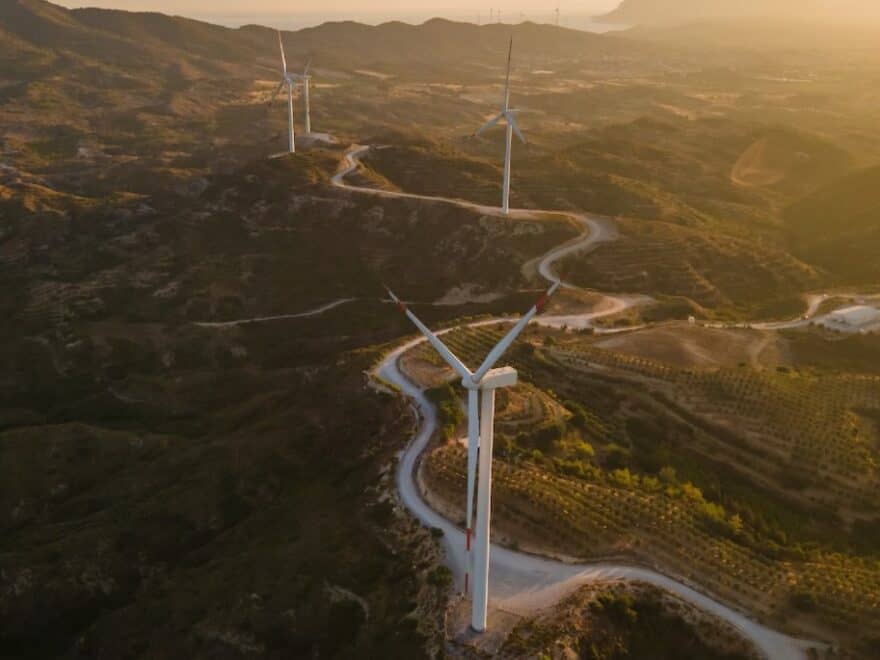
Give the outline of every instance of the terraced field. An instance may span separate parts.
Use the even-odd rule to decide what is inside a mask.
[[[819,277],[813,269],[780,250],[732,237],[694,230],[666,223],[650,224],[621,220],[624,237],[584,257],[572,258],[566,265],[575,283],[604,291],[632,292],[685,297],[706,308],[735,308],[762,316],[791,315],[800,311],[804,305],[795,293],[811,288],[819,282]]]
[[[538,547],[549,548],[580,558],[593,559],[622,555],[648,563],[664,572],[690,579],[716,594],[775,620],[810,616],[818,618],[828,629],[871,624],[880,614],[880,568],[876,561],[830,553],[815,553],[803,561],[772,560],[729,538],[707,530],[704,501],[668,487],[655,490],[654,483],[613,474],[594,482],[564,476],[528,463],[515,465],[496,458],[493,519],[504,533],[515,529],[516,536]],[[424,463],[424,476],[429,488],[453,506],[462,501],[466,480],[466,451],[451,443],[432,453]]]
[[[693,415],[730,430],[725,436],[728,442],[716,442],[705,451],[723,453],[730,462],[744,461],[772,481],[782,471],[787,472],[793,490],[800,490],[816,503],[855,513],[871,511],[877,506],[874,499],[880,479],[877,431],[858,412],[876,409],[880,403],[880,376],[782,371],[757,371],[746,368],[724,368],[716,370],[676,369],[652,360],[615,353],[583,345],[579,347],[552,351],[551,356],[564,366],[591,371],[597,366],[647,382],[662,389],[667,398]]]
[[[876,431],[864,419],[869,408],[880,400],[880,377],[813,372],[755,371],[748,368],[679,369],[657,361],[599,349],[577,335],[551,335],[533,329],[508,357],[524,382],[511,398],[546,397],[543,410],[563,409],[520,428],[510,428],[511,406],[499,406],[494,499],[500,533],[535,548],[587,559],[622,556],[652,565],[659,570],[688,579],[781,625],[856,631],[880,615],[880,564],[872,553],[862,555],[823,543],[785,541],[753,516],[741,514],[668,469],[653,472],[611,465],[607,457],[634,432],[600,400],[606,395],[585,380],[592,377],[639,388],[663,402],[675,401],[676,412],[695,425],[686,450],[731,467],[749,478],[753,494],[776,492],[782,502],[800,501],[786,515],[840,516],[841,534],[857,520],[876,515],[877,460]],[[457,511],[465,483],[465,454],[460,444],[443,445],[426,458],[422,475],[431,491]],[[466,362],[477,363],[500,336],[502,327],[485,326],[449,332],[444,339]],[[536,440],[561,421],[563,428],[541,452]],[[430,350],[421,345],[413,354],[432,361]]]

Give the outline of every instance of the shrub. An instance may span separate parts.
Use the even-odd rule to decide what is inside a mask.
[[[814,612],[816,609],[818,604],[815,595],[811,593],[801,591],[793,593],[790,597],[790,603],[793,608],[799,611],[806,612]]]
[[[440,565],[436,567],[429,572],[427,576],[427,582],[432,585],[443,588],[448,588],[452,583],[452,572],[445,566]]]

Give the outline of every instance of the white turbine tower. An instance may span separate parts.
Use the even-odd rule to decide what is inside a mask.
[[[518,110],[510,108],[510,78],[512,47],[512,37],[509,47],[503,106],[502,111],[473,134],[477,136],[504,120],[506,125],[506,142],[503,181],[502,210],[506,216],[509,212],[512,138],[514,133],[525,144],[526,140],[519,128],[515,118]]]
[[[472,373],[454,353],[402,303],[395,294],[388,289],[389,295],[461,379],[468,394],[467,498],[466,515],[466,546],[469,568],[473,564],[474,579],[471,627],[478,632],[486,630],[488,602],[492,462],[494,432],[495,390],[514,386],[517,381],[517,371],[510,367],[495,369],[493,367],[536,314],[540,313],[561,282],[557,280],[552,286],[489,353],[480,367]],[[475,480],[477,484],[476,530],[474,535],[475,557],[471,557],[473,500]],[[465,591],[467,591],[468,577],[465,573]],[[478,461],[479,475],[476,480]]]
[[[284,86],[287,85],[288,109],[289,131],[289,152],[294,154],[295,150],[294,117],[294,107],[293,98],[294,90],[298,76],[288,72],[280,29],[278,32],[278,38],[282,63],[282,78],[278,87],[269,102],[270,107]]]
[[[305,109],[304,118],[305,135],[311,135],[310,110],[310,83],[311,77],[310,73],[311,63],[310,57],[305,66],[302,74],[294,73],[289,74],[290,78],[300,83],[302,91]]]

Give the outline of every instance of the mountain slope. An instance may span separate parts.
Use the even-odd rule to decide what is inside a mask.
[[[858,172],[826,186],[787,208],[784,215],[793,251],[804,259],[826,269],[843,281],[859,283],[880,279],[880,262],[877,258],[880,249],[880,166]]]
[[[254,25],[232,29],[180,17],[89,8],[69,10],[41,0],[8,0],[0,5],[0,51],[35,50],[48,57],[46,63],[57,63],[63,56],[92,60],[136,70],[154,69],[182,61],[209,75],[248,66],[252,72],[277,68],[277,43],[274,29]],[[451,62],[468,62],[471,69],[478,62],[498,60],[511,36],[522,51],[541,52],[543,56],[577,58],[630,54],[653,46],[639,46],[594,34],[530,23],[514,26],[492,25],[480,26],[435,19],[418,26],[392,21],[375,27],[348,21],[328,23],[316,27],[283,34],[289,62],[301,61],[311,54],[325,68],[374,68],[386,65],[405,66],[404,73],[414,68],[429,72]],[[16,74],[17,70],[3,62],[0,71]]]

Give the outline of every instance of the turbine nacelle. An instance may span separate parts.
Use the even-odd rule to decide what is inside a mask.
[[[489,370],[480,382],[479,387],[484,390],[493,390],[507,388],[515,386],[518,381],[518,373],[516,369],[508,366]]]

